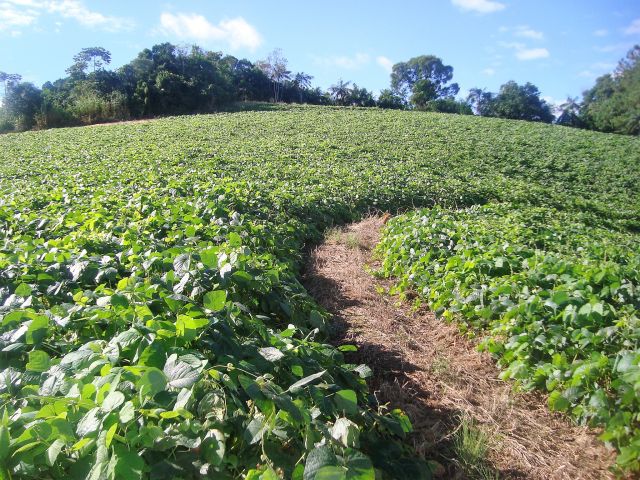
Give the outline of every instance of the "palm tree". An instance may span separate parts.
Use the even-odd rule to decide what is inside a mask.
[[[557,124],[562,125],[581,128],[584,124],[580,115],[581,106],[577,98],[568,97],[566,101],[559,106],[561,112],[556,121]]]
[[[351,92],[349,86],[351,83],[350,81],[346,81],[346,82],[339,78],[337,84],[329,86],[329,91],[334,102],[338,105],[347,105]]]
[[[299,95],[300,103],[303,103],[303,92],[311,86],[311,81],[314,77],[303,72],[300,72],[295,75],[293,82],[294,88],[298,91]]]

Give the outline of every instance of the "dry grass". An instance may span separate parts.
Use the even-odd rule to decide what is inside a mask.
[[[427,310],[414,311],[406,305],[398,305],[397,299],[378,292],[389,287],[388,283],[374,279],[366,270],[367,266],[375,266],[371,258],[371,250],[378,241],[382,218],[372,217],[340,230],[332,230],[324,243],[310,252],[304,284],[320,303],[334,314],[333,340],[336,344],[353,343],[359,346],[356,361],[367,363],[375,370],[372,388],[380,402],[404,409],[411,418],[415,431],[411,437],[415,449],[426,458],[435,458],[445,466],[442,476],[449,478],[601,479],[614,478],[608,469],[615,457],[596,438],[594,433],[548,411],[545,398],[540,395],[514,393],[512,386],[498,378],[498,371],[490,357],[477,351],[473,343],[459,334],[455,326],[437,319]]]

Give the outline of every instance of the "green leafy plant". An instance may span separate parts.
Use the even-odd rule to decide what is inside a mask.
[[[367,390],[365,366],[346,362],[341,350],[327,344],[326,317],[298,281],[305,245],[319,239],[328,226],[359,218],[371,209],[394,210],[436,205],[453,208],[509,198],[526,213],[532,205],[562,208],[591,227],[579,227],[586,242],[594,226],[633,239],[629,232],[639,225],[637,195],[640,175],[638,139],[490,119],[430,114],[312,107],[168,118],[146,123],[57,130],[0,136],[0,471],[11,478],[429,478],[426,462],[416,459],[403,439],[412,427],[402,411],[386,411]],[[599,364],[621,353],[620,342],[624,335],[631,344],[622,346],[631,353],[638,340],[625,334],[635,328],[631,307],[622,307],[616,295],[629,295],[627,284],[604,296],[599,289],[576,322],[595,317],[606,328],[615,317],[620,323],[613,336],[597,331],[569,337],[570,345],[579,345],[591,333],[602,355],[589,360],[583,385],[595,390],[596,371],[615,372],[617,383],[603,384],[602,409],[599,402],[587,407],[582,398],[570,395],[566,378],[554,385],[576,414],[595,422],[599,418],[590,412],[609,412],[618,397],[623,403],[610,441],[633,449],[628,425],[636,411],[630,394],[614,397],[615,390],[634,385],[635,357],[622,356],[616,365],[601,369]],[[574,350],[555,361],[560,366],[542,374],[554,380],[554,371],[573,372]],[[608,254],[606,279],[630,270]],[[591,262],[588,276],[595,283],[599,264]],[[579,311],[586,302],[568,295]],[[507,348],[508,343],[488,344],[488,348]],[[511,263],[502,261],[501,271],[510,271]]]
[[[640,255],[637,235],[598,227],[596,219],[586,216],[581,220],[574,215],[545,208],[520,209],[505,203],[454,211],[437,208],[422,210],[392,219],[378,248],[383,258],[381,274],[398,278],[394,292],[418,292],[420,302],[426,302],[444,319],[457,321],[463,331],[486,336],[480,345],[497,357],[505,378],[513,379],[526,389],[537,388],[549,392],[549,408],[567,413],[582,423],[606,428],[600,438],[618,448],[618,465],[637,470],[640,456]]]

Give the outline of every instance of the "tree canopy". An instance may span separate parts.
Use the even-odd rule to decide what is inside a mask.
[[[414,106],[423,107],[429,102],[437,99],[454,97],[460,91],[457,83],[449,83],[453,77],[453,67],[444,64],[440,58],[432,55],[422,55],[411,59],[406,62],[400,62],[393,65],[391,75],[391,87],[395,94],[410,101]]]
[[[611,132],[640,135],[640,45],[635,45],[619,63],[615,72],[601,76],[596,80],[596,84],[590,89],[584,92],[581,110],[582,121],[590,128],[606,132]]]
[[[470,91],[467,101],[479,115],[485,116],[550,123],[554,120],[554,116],[549,105],[540,97],[540,92],[536,86],[528,82],[523,85],[519,85],[514,81],[509,81],[501,86],[497,95],[477,88]]]
[[[473,87],[465,100],[456,99],[460,87],[453,81],[453,68],[435,55],[421,55],[393,65],[390,77],[390,88],[383,89],[376,99],[373,92],[352,82],[340,79],[325,91],[312,85],[313,76],[304,72],[292,73],[281,49],[274,49],[266,59],[254,62],[195,46],[178,46],[165,42],[142,50],[130,62],[115,70],[106,70],[111,61],[111,52],[101,47],[84,47],[73,58],[73,63],[66,71],[69,76],[44,84],[40,90],[33,84],[22,82],[19,74],[0,73],[3,97],[0,113],[0,133],[31,128],[47,128],[161,115],[211,112],[234,101],[269,101],[399,109],[405,108],[437,112],[478,115],[549,123],[555,120],[551,106],[541,98],[540,90],[530,82],[520,85],[513,80],[503,84],[497,93]],[[584,92],[582,101],[570,98],[560,108],[556,124],[627,134],[640,134],[640,46],[636,45],[619,64],[614,72],[600,77],[592,88]]]

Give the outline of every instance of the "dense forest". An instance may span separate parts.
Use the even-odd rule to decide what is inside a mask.
[[[354,83],[340,79],[326,91],[312,85],[313,76],[304,72],[292,72],[281,50],[274,50],[266,59],[255,62],[196,47],[180,47],[166,42],[142,51],[132,61],[115,70],[106,69],[111,61],[111,53],[102,47],[84,48],[74,57],[65,77],[38,87],[22,80],[21,75],[0,72],[4,95],[0,112],[0,133],[78,125],[169,115],[213,112],[243,101],[276,102],[421,110],[495,117],[543,122],[602,131],[636,135],[640,134],[640,45],[636,45],[619,64],[614,72],[598,78],[595,85],[584,93],[582,101],[570,98],[555,112],[553,106],[543,100],[537,87],[528,82],[523,85],[510,81],[501,86],[497,94],[473,87],[466,99],[457,98],[460,86],[453,82],[453,68],[434,55],[423,55],[393,65],[389,88],[381,91],[378,95]]]

